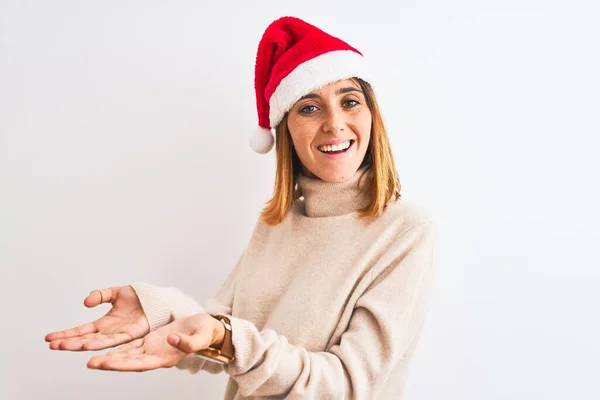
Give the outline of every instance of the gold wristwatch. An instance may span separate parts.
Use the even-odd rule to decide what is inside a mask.
[[[234,360],[234,350],[232,342],[232,330],[230,321],[228,317],[223,315],[218,315],[209,314],[214,318],[223,323],[225,330],[224,338],[221,346],[215,346],[196,352],[197,355],[208,360],[222,364],[227,364]]]

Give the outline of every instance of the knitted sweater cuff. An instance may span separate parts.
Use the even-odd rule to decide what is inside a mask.
[[[150,331],[153,331],[169,323],[170,321],[170,309],[168,301],[160,287],[145,283],[138,282],[131,285],[138,297],[141,304],[150,327]]]
[[[257,354],[263,354],[265,350],[263,342],[260,337],[260,333],[256,327],[252,322],[242,319],[229,316],[232,329],[232,341],[234,349],[234,355],[235,359],[230,363],[224,366],[224,371],[232,377],[246,373],[257,361]],[[268,333],[275,333],[273,330]]]

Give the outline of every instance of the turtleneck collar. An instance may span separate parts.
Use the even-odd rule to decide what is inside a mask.
[[[352,213],[368,205],[370,198],[370,194],[366,191],[366,187],[370,179],[372,179],[372,171],[370,167],[361,167],[348,181],[337,183],[330,183],[317,178],[308,177],[302,173],[299,174],[297,180],[302,196],[299,200],[303,199],[305,215],[309,217],[329,217],[342,215]]]

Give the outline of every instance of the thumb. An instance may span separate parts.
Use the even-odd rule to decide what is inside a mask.
[[[192,353],[208,348],[210,345],[210,340],[207,340],[206,335],[198,333],[192,335],[180,334],[170,334],[167,338],[167,342],[172,346],[188,354]]]
[[[91,308],[103,303],[112,303],[116,300],[118,292],[118,288],[106,288],[104,289],[91,291],[89,295],[84,299],[84,306]]]

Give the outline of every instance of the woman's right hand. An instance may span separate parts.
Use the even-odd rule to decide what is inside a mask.
[[[50,349],[75,351],[90,350],[101,350],[120,345],[143,337],[149,333],[149,324],[137,295],[131,286],[123,286],[92,291],[84,300],[84,306],[91,308],[103,303],[111,303],[112,307],[105,315],[95,321],[72,328],[47,334],[44,339],[50,343]]]

